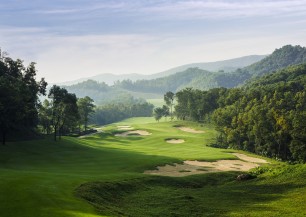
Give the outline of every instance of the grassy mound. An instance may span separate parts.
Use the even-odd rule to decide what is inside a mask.
[[[76,192],[78,196],[88,201],[96,207],[101,214],[109,216],[131,216],[135,217],[150,216],[192,216],[196,217],[201,216],[302,216],[306,215],[304,204],[306,189],[304,178],[306,175],[306,165],[298,165],[296,166],[285,166],[272,169],[268,169],[256,179],[241,182],[234,180],[238,173],[229,173],[201,175],[176,179],[168,177],[149,177],[118,182],[92,182],[81,185]]]

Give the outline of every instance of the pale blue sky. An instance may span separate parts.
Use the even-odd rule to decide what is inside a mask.
[[[102,73],[110,73],[119,74],[134,73],[149,74],[159,72],[177,66],[189,63],[214,61],[254,54],[267,54],[284,45],[289,44],[306,46],[306,0],[260,0],[256,1],[238,0],[195,1],[161,0],[131,0],[120,1],[110,0],[106,1],[100,0],[0,0],[0,46],[15,58],[19,57],[27,62],[35,61],[39,70],[38,77],[44,77],[50,82],[57,82],[86,77]]]

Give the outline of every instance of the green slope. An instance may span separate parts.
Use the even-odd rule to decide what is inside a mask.
[[[239,183],[234,180],[237,173],[229,173],[200,175],[183,178],[171,178],[153,177],[142,174],[144,170],[168,163],[179,162],[185,159],[214,160],[221,159],[234,159],[233,155],[228,154],[226,150],[210,148],[204,145],[209,143],[215,135],[215,131],[208,125],[202,126],[189,122],[165,122],[157,123],[151,118],[135,118],[103,128],[104,132],[80,139],[66,137],[58,142],[53,142],[50,137],[42,140],[9,143],[5,146],[0,146],[0,212],[2,217],[15,216],[48,216],[52,217],[71,216],[99,216],[97,211],[92,204],[96,206],[102,215],[115,216],[183,216],[212,216],[224,215],[243,216],[247,212],[252,216],[258,216],[263,213],[270,217],[273,212],[280,216],[289,212],[295,214],[306,214],[302,203],[305,199],[305,166],[286,166],[282,169],[277,169],[264,173],[257,179]],[[112,134],[117,131],[117,125],[130,125],[137,129],[145,129],[153,134],[147,137],[116,137]],[[176,124],[182,124],[207,131],[205,134],[192,134],[180,131],[172,126]],[[165,139],[170,137],[182,138],[187,141],[183,144],[167,144]],[[90,203],[80,198],[86,198]],[[106,200],[108,204],[100,203]]]

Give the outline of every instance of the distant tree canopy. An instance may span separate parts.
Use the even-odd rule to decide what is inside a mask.
[[[216,141],[223,147],[230,147],[249,151],[266,156],[287,160],[306,162],[306,68],[306,64],[301,65],[292,66],[257,79],[240,88],[227,89],[223,88],[218,88],[207,91],[196,90],[189,88],[183,90],[176,93],[177,103],[175,107],[177,118],[187,120],[203,121],[205,116],[210,116],[215,124],[216,130],[220,133]]]
[[[37,124],[38,120],[37,105],[38,107],[38,95],[45,95],[46,86],[47,84],[43,78],[38,83],[35,79],[36,73],[35,63],[30,63],[28,67],[24,66],[22,61],[18,59],[15,60],[0,53],[0,130],[2,138],[2,143],[5,144],[7,134],[13,134],[17,131],[25,131],[34,130]]]
[[[128,102],[123,102],[125,103],[120,102],[107,104],[102,106],[98,106],[95,110],[95,112],[92,116],[90,120],[91,123],[98,124],[102,125],[112,123],[123,120],[124,119],[134,117],[151,117],[152,115],[153,110],[154,106],[151,104],[139,99],[130,98]]]

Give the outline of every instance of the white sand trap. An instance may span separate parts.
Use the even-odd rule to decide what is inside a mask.
[[[133,130],[134,128],[128,125],[120,125],[122,126],[118,126],[116,127],[120,130]]]
[[[175,144],[185,143],[184,142],[186,141],[182,139],[169,139],[165,141],[168,143]]]
[[[139,136],[137,135],[142,136],[148,136],[152,134],[148,132],[143,130],[135,130],[133,131],[129,131],[118,134],[115,134],[115,136],[118,136],[125,137],[134,135]]]
[[[244,161],[240,160],[221,160],[214,162],[192,161],[186,160],[183,164],[179,164],[160,166],[155,170],[150,170],[143,172],[146,174],[166,176],[179,177],[198,174],[217,172],[230,171],[247,171],[253,168],[260,166],[261,165],[251,161],[257,160],[262,160],[262,159],[250,157],[242,154],[234,153],[234,155],[238,154],[237,158],[238,157],[242,157]],[[266,163],[268,162],[261,161],[258,163]],[[251,162],[246,162],[248,158]]]
[[[194,133],[198,134],[202,133],[206,133],[204,131],[198,130],[193,129],[188,127],[179,127],[177,128],[185,132]]]

